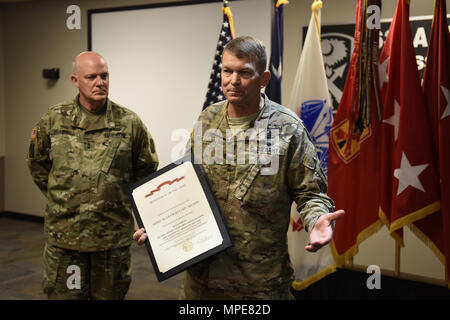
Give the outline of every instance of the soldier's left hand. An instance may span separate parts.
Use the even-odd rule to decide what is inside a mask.
[[[337,211],[330,213],[325,214],[319,217],[310,233],[310,243],[305,247],[306,251],[315,252],[330,242],[333,236],[332,221],[341,218],[345,214],[345,210],[337,210]]]
[[[144,244],[148,236],[144,228],[143,228],[136,230],[136,231],[133,236],[133,239],[140,245]]]

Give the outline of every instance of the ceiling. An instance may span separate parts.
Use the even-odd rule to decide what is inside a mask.
[[[5,3],[12,3],[25,2],[29,2],[33,0],[0,0],[0,4]]]

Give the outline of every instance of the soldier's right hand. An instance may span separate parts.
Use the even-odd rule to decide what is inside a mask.
[[[147,238],[147,233],[146,233],[144,228],[140,228],[142,229],[139,229],[134,233],[133,238],[136,242],[137,240],[137,244],[140,245],[144,244]]]

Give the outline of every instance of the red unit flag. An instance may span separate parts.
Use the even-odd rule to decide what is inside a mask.
[[[437,213],[415,222],[411,229],[431,247],[441,261],[445,264],[446,282],[450,289],[449,277],[450,255],[450,61],[450,37],[446,15],[446,1],[436,0],[435,2],[433,22],[431,30],[427,59],[422,86],[424,93],[426,107],[432,128],[434,145],[439,165],[441,196],[441,210]]]
[[[341,266],[358,251],[358,244],[380,229],[382,225],[378,218],[379,198],[379,165],[380,161],[379,136],[379,114],[377,70],[378,30],[367,29],[367,6],[380,3],[379,1],[367,0],[358,0],[355,33],[355,45],[342,97],[330,132],[329,163],[328,175],[329,185],[328,193],[334,200],[337,208],[343,208],[346,212],[345,216],[337,222],[331,247],[336,263]]]

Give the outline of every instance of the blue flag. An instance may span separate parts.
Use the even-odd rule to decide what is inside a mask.
[[[272,28],[271,50],[270,65],[269,69],[271,73],[271,77],[269,83],[266,88],[265,92],[269,99],[276,102],[281,104],[282,88],[281,90],[282,70],[283,51],[284,43],[283,37],[284,23],[284,5],[289,3],[285,0],[278,0],[276,3],[274,24]]]
[[[232,14],[230,9],[225,2],[222,8],[223,13],[223,21],[222,26],[220,32],[215,54],[207,92],[205,101],[202,109],[206,108],[210,105],[217,102],[224,100],[225,98],[221,89],[221,60],[223,51],[225,46],[230,40],[234,38],[234,32]]]

